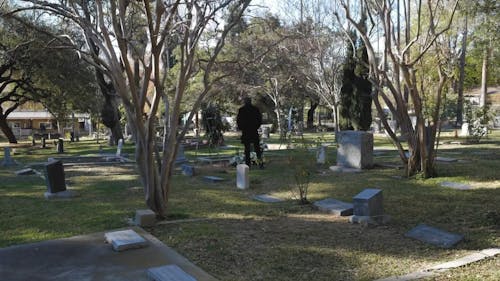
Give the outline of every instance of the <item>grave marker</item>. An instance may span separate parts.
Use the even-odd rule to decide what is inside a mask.
[[[147,246],[147,241],[141,236],[131,229],[127,229],[129,230],[125,230],[105,233],[105,238],[106,242],[110,243],[115,251],[124,251],[130,249],[142,248]]]
[[[352,215],[353,211],[353,204],[348,203],[340,201],[335,199],[329,198],[323,200],[317,201],[313,203],[314,207],[321,211],[339,216],[348,216]]]
[[[43,137],[41,139],[41,148],[46,148],[46,139],[47,138]]]
[[[224,179],[219,177],[213,176],[204,176],[203,179],[208,182],[214,183],[224,181]]]
[[[420,224],[405,234],[405,236],[416,239],[422,242],[431,244],[439,247],[446,248],[451,248],[463,239],[464,237],[463,235],[447,232],[424,224]]]
[[[176,156],[175,164],[178,164],[186,162],[187,160],[184,153],[184,145],[180,144],[178,147],[177,153]]]
[[[258,201],[266,203],[274,203],[283,202],[284,200],[280,198],[275,197],[270,195],[264,194],[260,194],[258,195],[254,195],[253,198]]]
[[[362,131],[340,131],[337,135],[338,139],[337,162],[338,166],[361,169],[373,167],[373,134]]]
[[[383,205],[383,199],[382,190],[378,189],[366,189],[353,197],[353,215],[350,219],[350,223],[366,223],[375,224],[382,223],[388,221],[388,217],[384,216]]]
[[[24,168],[26,169],[22,169],[15,172],[15,174],[19,176],[20,175],[31,175],[35,174],[35,171],[31,168]]]
[[[326,162],[326,147],[322,145],[321,144],[318,148],[316,157],[317,161],[317,164],[325,164]]]
[[[11,148],[9,147],[5,147],[4,150],[4,158],[0,164],[0,166],[11,166],[16,165],[16,163],[11,157]]]
[[[238,164],[237,167],[237,177],[236,182],[237,188],[241,189],[245,189],[249,188],[250,183],[249,178],[249,169],[248,165],[244,164]]]
[[[45,175],[47,187],[47,193],[55,193],[59,192],[66,191],[65,177],[64,170],[62,162],[59,160],[57,161],[52,161],[45,165]]]
[[[450,182],[444,181],[446,182],[441,182],[440,186],[441,185],[443,187],[447,187],[459,190],[468,190],[472,188],[470,185],[456,182]]]
[[[57,153],[61,154],[64,153],[64,142],[62,138],[59,138],[57,144]]]
[[[139,226],[154,226],[156,223],[156,215],[152,210],[148,209],[144,209],[140,210],[136,210],[135,219],[134,223]]]
[[[197,281],[197,279],[187,273],[177,266],[178,265],[173,265],[169,265],[151,268],[147,270],[148,277],[155,281]]]
[[[123,139],[119,139],[118,142],[116,154],[117,157],[120,157],[122,153],[123,143],[124,143]]]
[[[194,166],[187,164],[183,164],[181,165],[182,173],[183,175],[191,177],[195,175],[195,170]]]

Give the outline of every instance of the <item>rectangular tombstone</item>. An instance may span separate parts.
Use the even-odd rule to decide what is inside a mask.
[[[466,137],[470,135],[470,129],[469,131],[470,124],[466,122],[464,122],[461,127],[461,129],[460,136],[464,136]]]
[[[123,139],[119,139],[118,142],[116,154],[116,156],[121,156],[122,153],[123,143],[124,142]]]
[[[48,193],[54,193],[61,192],[66,190],[65,176],[64,169],[62,161],[58,160],[59,161],[52,161],[45,165],[45,175]]]
[[[156,215],[152,210],[148,209],[144,209],[140,210],[136,210],[135,219],[135,224],[139,226],[154,226],[156,223]]]
[[[4,150],[4,158],[0,164],[2,165],[0,166],[9,166],[16,165],[16,163],[11,157],[11,148],[9,147],[5,147]]]
[[[365,189],[360,193],[353,197],[353,214],[356,216],[367,216],[371,217],[378,216],[383,216],[384,212],[383,211],[383,201],[382,190],[378,189]]]
[[[56,147],[57,149],[57,153],[61,154],[64,153],[64,140],[60,138],[61,139],[58,139]]]
[[[341,131],[337,133],[338,140],[337,161],[337,165],[340,166],[361,169],[373,167],[373,134],[362,131]]]
[[[326,147],[322,145],[320,146],[318,146],[317,154],[316,156],[317,164],[325,164],[326,162]]]
[[[237,177],[236,182],[237,188],[241,189],[245,189],[249,188],[250,183],[249,178],[249,166],[245,164],[238,164],[237,167]]]
[[[353,204],[348,203],[340,201],[335,199],[329,198],[323,200],[317,201],[313,203],[314,207],[315,207],[322,212],[324,212],[332,214],[339,216],[349,216],[353,214]]]
[[[141,236],[131,229],[126,230],[105,233],[105,238],[106,242],[110,243],[115,251],[124,251],[130,249],[142,248],[147,246],[147,241]]]
[[[171,264],[173,265],[169,265],[151,268],[147,270],[148,277],[155,281],[197,281],[197,279],[187,273],[176,265]]]
[[[181,143],[178,147],[176,157],[175,164],[178,164],[186,162],[187,160],[184,153],[184,147]]]
[[[405,236],[416,239],[422,242],[431,244],[439,247],[446,248],[451,248],[465,237],[463,235],[447,232],[424,224],[420,224],[405,234]]]

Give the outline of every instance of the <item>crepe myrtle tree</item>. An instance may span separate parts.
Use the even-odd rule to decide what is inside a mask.
[[[97,46],[98,54],[93,47],[82,51],[83,55],[90,57],[89,62],[106,74],[112,83],[125,108],[128,123],[136,143],[135,156],[148,207],[160,218],[166,218],[171,186],[171,179],[177,148],[201,102],[211,94],[211,86],[222,76],[213,76],[213,70],[217,62],[217,57],[224,45],[226,37],[250,3],[250,0],[212,0],[198,1],[194,0],[142,1],[110,0],[78,1],[74,0],[56,1],[24,0],[24,5],[13,12],[20,12],[27,9],[43,10],[47,13],[73,22],[88,41],[92,41]],[[181,113],[181,105],[186,98],[186,91],[193,76],[202,77],[202,85],[197,92],[191,94],[196,96],[190,110],[187,125],[181,126],[178,121]],[[164,117],[166,125],[165,137],[161,143],[157,143],[156,133],[159,117],[159,110],[162,106],[165,110]],[[88,9],[96,24],[84,14],[83,8]],[[175,54],[175,68],[170,65],[171,57]],[[81,3],[87,2],[84,8]]]
[[[445,77],[440,74],[440,80],[437,87],[430,87],[426,88],[418,81],[417,72],[422,71],[418,66],[425,56],[434,56],[429,50],[438,48],[443,43],[440,39],[450,28],[454,14],[457,8],[458,0],[426,1],[391,1],[387,0],[373,1],[360,1],[359,7],[354,7],[347,1],[341,0],[340,4],[342,8],[343,14],[335,13],[338,20],[345,19],[354,28],[365,44],[368,56],[369,78],[373,84],[372,95],[379,117],[392,141],[398,149],[401,160],[405,165],[408,177],[419,174],[426,178],[435,175],[434,159],[435,153],[434,144],[439,123],[440,112],[445,84]],[[383,103],[388,107],[406,137],[409,157],[405,152],[402,141],[390,127],[387,118],[383,110]],[[435,92],[434,112],[430,118],[425,118],[423,99],[424,95],[431,92]],[[358,22],[355,10],[364,10],[367,14],[375,28],[366,29]],[[380,30],[381,35],[376,41],[372,40],[370,30]],[[376,46],[374,42],[382,42],[382,59],[376,52]],[[416,116],[416,125],[413,126],[409,113],[412,110]]]

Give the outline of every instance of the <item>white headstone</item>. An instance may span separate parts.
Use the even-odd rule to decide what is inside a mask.
[[[326,147],[322,145],[318,147],[317,154],[317,164],[325,164],[326,162]]]
[[[465,122],[464,122],[461,127],[461,131],[460,136],[469,136],[469,123]]]
[[[238,164],[237,167],[237,177],[236,182],[237,188],[241,189],[245,189],[249,188],[249,166],[245,164]]]
[[[123,141],[124,143],[123,139],[119,139],[117,147],[116,156],[121,156],[121,152],[123,147]]]

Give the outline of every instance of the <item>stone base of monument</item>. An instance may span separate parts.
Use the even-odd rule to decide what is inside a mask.
[[[148,244],[146,240],[142,236],[138,234],[132,229],[127,229],[129,230],[124,230],[105,233],[105,239],[107,243],[111,244],[114,250],[119,252],[131,249],[134,249],[146,247]]]
[[[348,167],[340,166],[336,165],[338,166],[330,166],[329,169],[334,172],[347,173],[358,173],[363,171],[361,169]]]
[[[156,215],[152,210],[148,209],[144,209],[140,210],[136,210],[135,219],[134,224],[140,226],[154,226],[156,223]]]
[[[148,277],[152,280],[157,281],[196,281],[197,279],[187,273],[176,265],[171,264],[173,265],[169,265],[151,268],[147,270]]]
[[[69,190],[68,189],[63,191],[53,193],[47,192],[44,193],[44,197],[47,199],[67,199],[81,196],[75,191],[71,190]]]

